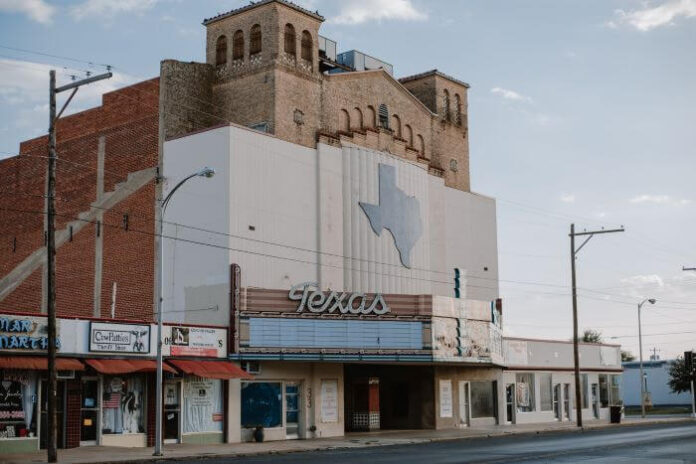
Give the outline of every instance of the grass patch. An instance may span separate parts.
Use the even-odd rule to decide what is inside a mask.
[[[658,415],[681,414],[686,414],[691,413],[691,408],[688,406],[657,406],[655,407],[646,408],[646,415]],[[641,413],[641,408],[637,406],[625,406],[625,413],[627,416],[640,415]]]

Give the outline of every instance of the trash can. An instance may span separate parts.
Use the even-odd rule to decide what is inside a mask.
[[[621,422],[622,408],[621,406],[611,406],[610,409],[610,422],[613,424],[618,424]]]

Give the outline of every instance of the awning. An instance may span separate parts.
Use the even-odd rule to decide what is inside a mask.
[[[48,370],[48,361],[47,357],[31,356],[2,356],[0,359],[0,368],[7,369],[41,370]],[[71,358],[56,358],[56,369],[59,371],[63,371],[76,370],[81,371],[85,370],[85,367],[79,360]]]
[[[156,361],[152,360],[126,359],[87,359],[85,362],[95,370],[103,374],[122,374],[144,372],[154,372],[158,369]],[[171,366],[163,362],[163,370],[173,373],[178,373]]]
[[[169,362],[186,374],[196,375],[203,378],[224,379],[251,379],[254,377],[229,361],[202,361],[180,360],[169,360]]]

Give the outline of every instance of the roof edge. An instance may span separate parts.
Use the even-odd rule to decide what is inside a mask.
[[[244,12],[275,2],[286,6],[306,15],[323,22],[325,18],[317,12],[313,12],[302,7],[288,0],[260,0],[255,2],[253,1],[248,5],[219,14],[213,17],[204,19],[202,25],[207,26],[213,23]]]
[[[471,88],[469,84],[463,81],[453,77],[440,71],[436,69],[432,69],[432,70],[405,77],[399,78],[398,81],[402,83],[420,79],[434,75],[444,78],[461,85],[467,88]]]

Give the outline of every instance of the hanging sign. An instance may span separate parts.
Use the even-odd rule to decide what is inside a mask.
[[[150,354],[150,325],[138,325],[105,323],[90,322],[89,352],[102,352],[125,353],[146,354]]]
[[[15,351],[44,351],[48,349],[48,332],[47,321],[45,317],[34,317],[28,316],[24,317],[6,316],[0,317],[0,350]],[[60,339],[56,338],[56,347],[60,349]],[[57,320],[56,332],[58,333],[59,323]]]
[[[386,303],[381,293],[377,293],[370,302],[365,293],[353,293],[332,291],[328,294],[319,290],[317,282],[306,282],[291,287],[288,297],[292,300],[300,301],[297,312],[300,313],[306,310],[312,313],[325,313],[352,314],[356,315],[363,314],[369,314],[382,315],[390,312],[390,308]]]

